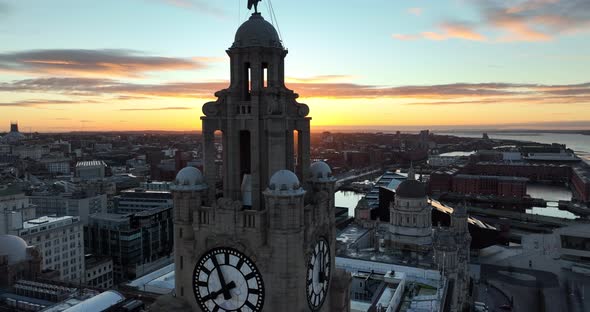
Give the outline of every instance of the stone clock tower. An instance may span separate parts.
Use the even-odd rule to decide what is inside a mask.
[[[231,78],[229,87],[216,93],[217,101],[203,105],[202,129],[204,142],[204,175],[197,168],[187,167],[179,172],[173,187],[175,232],[176,296],[191,306],[193,311],[345,311],[348,303],[348,279],[343,272],[335,272],[335,214],[334,203],[335,181],[327,164],[322,162],[310,163],[310,121],[308,105],[296,102],[298,95],[284,86],[284,60],[287,53],[274,27],[258,13],[254,13],[237,31],[233,45],[227,50],[231,63]],[[222,175],[218,174],[216,132],[222,134]]]

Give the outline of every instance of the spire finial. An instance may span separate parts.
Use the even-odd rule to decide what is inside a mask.
[[[408,175],[407,179],[410,180],[416,180],[415,173],[413,165],[413,162],[411,162],[410,168],[408,170]]]

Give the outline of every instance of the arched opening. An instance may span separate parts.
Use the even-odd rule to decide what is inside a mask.
[[[223,176],[224,158],[223,160],[224,147],[223,132],[220,130],[216,130],[214,133],[215,160],[215,174],[218,185],[216,185],[216,189],[222,189],[223,183]]]
[[[290,159],[289,164],[293,164],[292,167],[295,173],[299,172],[298,171],[299,161],[299,131],[297,130],[293,130],[293,152],[292,159]]]
[[[243,74],[243,80],[242,78],[243,84],[242,88],[243,90],[243,100],[246,101],[250,101],[251,97],[252,83],[252,72],[250,63],[244,63],[243,71],[242,76]]]
[[[261,79],[263,83],[263,88],[267,88],[269,86],[268,83],[268,78],[269,80],[268,73],[268,64],[266,63],[262,63],[262,79]]]
[[[245,174],[251,174],[251,140],[250,131],[246,130],[242,130],[240,133],[240,176],[242,179]]]

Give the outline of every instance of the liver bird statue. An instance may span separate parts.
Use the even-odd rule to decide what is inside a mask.
[[[258,6],[258,2],[263,1],[261,0],[248,0],[248,9],[250,10],[252,9],[252,5],[253,7],[254,5],[255,13],[258,13],[257,6]]]

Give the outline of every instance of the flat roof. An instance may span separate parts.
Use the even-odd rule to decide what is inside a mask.
[[[27,229],[44,226],[52,224],[61,223],[65,224],[63,225],[71,224],[80,220],[80,218],[76,216],[68,216],[56,217],[48,216],[44,216],[39,218],[30,220],[23,222],[23,229]],[[61,222],[65,220],[67,222]]]
[[[525,182],[529,181],[529,179],[521,177],[508,176],[504,176],[484,175],[478,175],[462,174],[458,174],[454,177],[465,178],[485,178],[496,179],[504,181],[516,181]]]
[[[106,167],[106,163],[104,161],[100,160],[93,160],[91,161],[80,161],[76,163],[76,168],[85,167]]]
[[[154,293],[163,294],[167,294],[172,292],[175,288],[175,264],[173,263],[162,268],[141,277],[128,283],[127,286],[134,287],[138,288],[138,289]]]
[[[339,243],[350,244],[356,242],[360,238],[364,236],[369,230],[362,227],[356,224],[352,223],[343,230],[337,235],[336,239]]]

